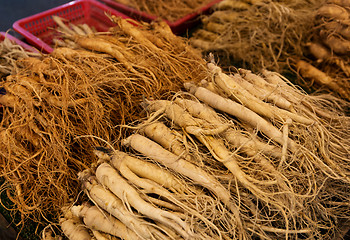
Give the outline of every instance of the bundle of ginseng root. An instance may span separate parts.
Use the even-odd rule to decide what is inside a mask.
[[[3,41],[0,42],[0,81],[8,75],[12,73],[14,69],[19,67],[16,63],[19,59],[23,58],[32,57],[40,57],[40,54],[37,52],[32,52],[27,49],[25,49],[20,45],[10,40],[9,38],[5,37]]]
[[[207,66],[213,77],[200,83],[185,83],[186,92],[178,92],[169,100],[148,99],[142,104],[149,116],[131,128],[136,131],[121,141],[122,150],[114,150],[111,144],[101,142],[104,147],[96,147],[95,152],[99,159],[97,164],[79,173],[82,188],[90,200],[72,204],[64,208],[60,223],[62,230],[69,239],[101,239],[109,239],[111,235],[123,239],[335,239],[344,220],[350,217],[348,202],[350,195],[349,142],[350,120],[342,111],[343,101],[326,95],[310,96],[291,85],[289,81],[274,72],[264,71],[259,76],[248,70],[239,69],[232,75],[224,74],[221,68],[211,62]]]
[[[1,176],[5,178],[8,195],[22,215],[23,222],[30,216],[34,221],[44,222],[49,220],[69,200],[76,198],[79,191],[75,174],[89,166],[94,160],[91,147],[97,144],[92,138],[76,138],[83,135],[94,135],[112,142],[116,141],[123,135],[118,126],[139,118],[143,114],[140,105],[143,98],[166,96],[173,91],[178,91],[186,81],[199,81],[207,76],[204,60],[200,59],[200,54],[189,47],[185,40],[172,34],[168,26],[163,23],[155,23],[151,25],[133,25],[124,19],[114,19],[117,25],[106,33],[98,33],[87,36],[69,35],[70,39],[76,42],[77,48],[56,48],[50,55],[44,55],[42,59],[26,58],[20,62],[24,67],[6,78],[0,85],[6,90],[6,94],[0,96],[0,102],[3,106],[3,114],[0,124],[0,162]]]
[[[224,0],[214,6],[214,11],[211,15],[202,17],[202,26],[197,29],[191,36],[191,44],[195,47],[202,50],[206,54],[212,52],[219,57],[221,66],[232,66],[232,62],[236,65],[253,70],[258,71],[264,68],[275,71],[280,72],[288,67],[288,59],[292,56],[302,56],[303,52],[302,43],[306,41],[313,24],[310,20],[314,15],[317,8],[323,1],[307,0],[309,1],[298,0]]]
[[[326,90],[332,92],[338,96],[350,101],[350,67],[349,63],[350,43],[350,0],[341,1],[337,0],[329,0],[318,9],[314,21],[314,31],[306,45],[308,49],[305,53],[306,58],[296,61],[295,68],[306,81],[301,83],[309,88]]]
[[[142,0],[114,0],[114,1],[133,8],[139,11],[144,12],[153,16],[159,17],[160,19],[167,20],[173,22],[187,15],[195,12],[213,0],[180,0],[182,1],[174,0],[150,0],[146,1]]]

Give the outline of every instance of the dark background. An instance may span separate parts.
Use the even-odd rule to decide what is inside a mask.
[[[6,32],[7,30],[12,29],[12,25],[15,21],[41,12],[61,5],[70,2],[70,0],[0,0],[0,31]],[[11,35],[19,36],[12,30]]]

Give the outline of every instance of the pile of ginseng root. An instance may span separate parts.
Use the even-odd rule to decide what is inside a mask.
[[[58,239],[64,236],[71,240],[81,239],[259,239],[338,239],[343,221],[349,220],[350,176],[350,118],[344,114],[343,109],[348,103],[328,95],[311,96],[298,89],[278,73],[265,70],[257,75],[246,69],[238,69],[230,74],[225,73],[213,60],[206,65],[212,77],[200,82],[184,82],[185,91],[174,93],[171,98],[145,99],[141,105],[149,116],[127,126],[134,131],[120,141],[113,144],[96,137],[100,144],[95,145],[94,155],[99,159],[88,168],[80,172],[77,177],[86,196],[62,208],[62,214],[59,222],[63,235],[48,226],[42,233],[45,240]]]
[[[200,53],[192,49],[185,40],[174,35],[165,23],[142,24],[130,23],[129,20],[114,18],[115,26],[108,32],[85,35],[71,34],[64,37],[76,43],[75,48],[69,47],[55,48],[51,54],[43,55],[39,58],[29,57],[16,62],[16,68],[0,85],[6,91],[6,95],[0,95],[0,103],[3,107],[0,122],[0,176],[6,180],[1,189],[15,205],[15,210],[21,213],[23,222],[29,219],[42,223],[49,221],[55,222],[55,218],[63,205],[77,197],[80,191],[76,177],[77,173],[88,167],[95,160],[92,147],[98,143],[95,139],[83,137],[89,134],[112,142],[117,141],[126,133],[120,130],[120,126],[138,119],[146,112],[139,106],[143,99],[165,97],[174,91],[179,91],[186,81],[200,81],[207,76],[204,60],[200,57]]]
[[[169,22],[174,22],[187,15],[195,12],[209,3],[214,0],[184,0],[180,1],[176,0],[146,0],[148,1],[142,0],[114,0],[115,2],[123,4],[123,5],[131,7],[137,10],[157,17],[161,19],[171,21]]]
[[[307,50],[304,58],[296,61],[295,68],[305,80],[300,83],[308,88],[331,92],[344,99],[350,101],[350,66],[349,62],[350,44],[350,0],[329,0],[319,8],[314,19],[314,30],[310,40],[306,44]]]
[[[205,55],[212,52],[219,57],[221,66],[230,66],[235,65],[257,71],[265,68],[274,71],[281,72],[289,67],[288,59],[293,56],[302,56],[304,51],[303,45],[310,33],[310,29],[314,26],[311,20],[315,15],[316,10],[323,1],[307,0],[224,0],[213,6],[214,10],[211,15],[202,17],[202,26],[197,29],[191,36],[191,44],[195,47],[202,50]]]

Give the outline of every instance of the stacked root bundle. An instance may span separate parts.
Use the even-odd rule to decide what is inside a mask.
[[[40,54],[38,53],[31,52],[25,49],[21,46],[17,44],[9,39],[5,37],[5,39],[4,40],[0,42],[0,81],[8,75],[15,71],[15,69],[19,67],[17,61],[22,58],[33,57],[40,57]]]
[[[95,152],[99,157],[99,163],[96,168],[83,171],[78,175],[84,190],[91,201],[87,202],[64,209],[64,217],[59,220],[62,230],[69,239],[83,239],[73,237],[74,227],[67,227],[69,221],[81,221],[87,230],[89,229],[94,236],[96,231],[124,239],[227,239],[213,221],[235,223],[234,219],[224,219],[230,215],[225,213],[225,206],[217,199],[205,193],[200,184],[209,186],[224,195],[226,199],[226,203],[231,205],[230,201],[230,193],[212,176],[200,168],[183,159],[178,159],[179,163],[174,162],[178,157],[146,137],[139,135],[132,135],[133,138],[137,137],[136,141],[145,149],[144,156],[138,156],[120,151],[110,151],[104,148],[97,148]],[[197,185],[185,179],[186,175],[192,178]]]
[[[0,102],[3,106],[3,117],[0,124],[0,164],[1,174],[6,180],[9,196],[23,216],[24,221],[28,215],[35,220],[42,221],[60,211],[61,206],[71,198],[75,198],[79,192],[75,175],[94,161],[91,147],[97,143],[91,138],[78,138],[83,135],[94,135],[112,142],[123,136],[118,126],[139,118],[142,113],[140,103],[143,98],[166,96],[173,91],[178,91],[186,81],[192,80],[197,81],[206,77],[206,68],[199,54],[190,48],[184,40],[172,34],[169,28],[161,24],[138,26],[131,25],[127,20],[116,19],[116,26],[108,33],[85,36],[71,35],[70,38],[75,41],[77,48],[57,48],[51,55],[45,55],[42,59],[26,58],[21,61],[24,68],[9,76],[1,85],[6,91],[6,95],[0,95]]]
[[[141,0],[114,0],[114,1],[133,8],[139,11],[141,11],[160,18],[160,19],[167,20],[173,22],[181,18],[198,10],[213,0],[180,0],[182,1],[174,0],[147,0],[149,1]]]
[[[242,68],[232,75],[225,74],[215,63],[209,63],[208,68],[213,77],[200,83],[185,83],[186,92],[178,92],[169,100],[147,100],[142,104],[150,116],[133,127],[137,131],[121,141],[123,151],[113,150],[113,146],[97,147],[95,153],[99,159],[98,164],[80,173],[79,178],[86,194],[91,200],[64,209],[64,216],[60,222],[63,231],[69,239],[79,239],[77,233],[91,237],[100,234],[109,234],[124,239],[334,239],[343,218],[348,219],[350,215],[348,203],[350,195],[349,142],[350,120],[342,111],[343,102],[328,96],[311,97],[295,88],[285,79],[275,72],[263,71],[260,76]]]
[[[75,48],[78,46],[77,45],[74,41],[67,38],[64,38],[65,35],[74,36],[78,35],[83,36],[87,36],[96,34],[97,32],[95,28],[90,26],[86,23],[82,24],[74,24],[70,22],[65,19],[58,16],[52,16],[52,18],[55,22],[57,25],[57,29],[56,27],[55,32],[56,30],[58,35],[52,39],[52,43],[53,43],[55,47],[68,47]],[[63,38],[60,37],[63,35]]]
[[[296,64],[296,69],[300,72],[301,76],[307,80],[303,85],[314,88],[322,88],[332,92],[345,99],[350,100],[350,81],[349,83],[350,73],[349,56],[350,50],[350,1],[329,0],[318,9],[315,19],[315,30],[311,40],[305,45],[308,47],[307,56],[310,59],[304,60],[299,60]]]
[[[280,71],[288,65],[287,61],[290,56],[301,56],[303,52],[302,44],[309,34],[312,23],[310,20],[314,15],[315,10],[320,3],[319,1],[308,1],[294,0],[290,1],[258,0],[224,0],[216,5],[214,13],[208,17],[202,18],[203,26],[196,31],[191,38],[192,45],[200,49],[205,53],[214,52],[219,56],[221,64],[231,66],[233,62],[247,68],[254,70],[258,70],[265,68],[276,71]]]

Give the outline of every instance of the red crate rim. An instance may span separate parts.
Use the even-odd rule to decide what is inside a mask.
[[[43,16],[50,16],[55,14],[56,12],[62,10],[60,9],[66,8],[70,6],[76,5],[80,3],[85,2],[92,4],[98,7],[107,12],[109,12],[113,15],[119,16],[123,18],[129,18],[129,17],[122,13],[121,13],[114,9],[96,0],[76,0],[67,3],[47,10],[18,20],[13,23],[13,29],[19,33],[27,39],[34,42],[39,45],[40,45],[42,50],[44,50],[49,53],[53,51],[53,48],[39,38],[34,35],[22,27],[21,24],[25,24],[24,23],[33,21]]]

